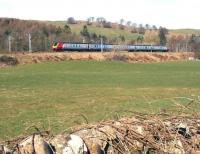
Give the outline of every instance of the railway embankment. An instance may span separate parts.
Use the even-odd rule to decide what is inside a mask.
[[[194,53],[190,52],[174,53],[175,52],[159,53],[146,53],[140,52],[136,53],[120,52],[103,52],[105,53],[93,52],[65,52],[51,53],[53,52],[45,53],[41,53],[43,52],[37,53],[25,53],[17,52],[19,53],[2,54],[0,57],[6,56],[12,58],[7,58],[8,60],[12,59],[16,59],[17,61],[18,62],[13,65],[20,64],[22,65],[27,64],[40,63],[44,62],[55,61],[79,60],[87,60],[108,61],[123,61],[133,63],[144,63],[161,62],[172,61],[193,60],[194,58]],[[5,58],[4,57],[0,62],[0,67],[5,67],[10,65],[13,64],[5,60]]]

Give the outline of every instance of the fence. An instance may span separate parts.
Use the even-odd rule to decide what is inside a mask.
[[[18,51],[25,51],[29,52],[42,51],[47,51],[51,50],[51,46],[53,43],[55,39],[54,37],[51,38],[46,36],[37,34],[33,34],[27,33],[20,35],[16,33],[16,34],[9,35],[0,37],[0,51],[5,51],[9,52]]]

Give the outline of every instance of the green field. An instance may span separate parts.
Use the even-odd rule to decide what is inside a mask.
[[[176,62],[145,64],[133,64],[121,62],[108,62],[86,61],[68,61],[64,62],[51,62],[6,68],[0,70],[0,138],[7,139],[25,133],[26,129],[33,125],[46,129],[51,128],[54,133],[64,130],[71,126],[78,125],[87,121],[82,117],[87,117],[88,122],[100,121],[106,119],[114,119],[120,116],[128,114],[132,111],[151,113],[160,111],[163,109],[169,109],[173,111],[180,109],[180,104],[186,104],[188,101],[184,97],[192,98],[200,95],[200,62]],[[200,109],[199,104],[196,109]]]

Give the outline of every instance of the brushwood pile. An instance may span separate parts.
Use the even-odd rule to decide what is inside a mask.
[[[2,142],[0,146],[0,154],[6,154],[10,153],[19,154],[55,154],[53,153],[60,154],[129,154],[133,153],[154,154],[200,154],[200,116],[196,115],[190,116],[179,116],[173,117],[157,115],[139,114],[134,114],[132,117],[119,119],[120,120],[113,120],[102,122],[95,124],[87,124],[73,128],[71,132],[69,133],[64,132],[54,136],[48,131],[44,131],[42,132],[38,130],[33,134],[28,136],[24,136],[11,140]]]

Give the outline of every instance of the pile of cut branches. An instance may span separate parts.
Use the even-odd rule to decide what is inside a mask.
[[[135,114],[129,118],[123,118],[116,121],[112,120],[103,122],[96,124],[83,125],[79,127],[74,128],[71,133],[62,133],[56,136],[52,136],[49,132],[42,132],[38,131],[30,136],[22,137],[14,140],[8,141],[3,142],[0,148],[0,153],[15,153],[26,154],[30,153],[47,154],[51,153],[66,154],[90,154],[102,154],[100,153],[110,154],[151,153],[159,154],[166,153],[175,154],[200,153],[200,116],[196,115],[192,116],[164,117],[160,115]]]

